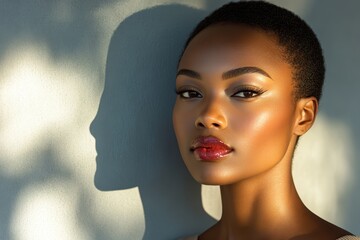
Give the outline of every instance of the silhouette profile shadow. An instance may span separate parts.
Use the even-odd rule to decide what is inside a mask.
[[[180,157],[172,127],[171,114],[173,104],[175,100],[175,78],[177,62],[187,36],[195,24],[205,14],[201,11],[180,5],[163,5],[138,12],[125,19],[118,27],[112,37],[107,55],[105,86],[97,114],[91,126],[92,135],[96,138],[97,160],[97,169],[95,175],[95,186],[101,191],[119,190],[138,187],[144,209],[145,225],[145,233],[143,239],[170,239],[202,231],[216,222],[203,210],[201,199],[201,186],[194,181],[188,173]]]

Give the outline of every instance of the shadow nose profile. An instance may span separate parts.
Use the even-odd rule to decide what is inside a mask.
[[[145,219],[145,233],[143,239],[172,239],[185,233],[197,232],[214,223],[213,219],[204,212],[201,203],[201,190],[199,185],[193,181],[182,162],[172,127],[172,108],[176,96],[174,92],[177,62],[187,36],[195,23],[201,18],[204,12],[180,5],[163,5],[138,12],[125,19],[118,27],[111,38],[107,58],[104,89],[97,114],[90,127],[91,134],[96,138],[97,157],[94,184],[101,191],[122,190],[137,187],[142,201]],[[119,204],[126,206],[127,200],[120,200]],[[192,220],[196,218],[201,220],[195,224]]]
[[[96,117],[97,117],[96,115],[90,124],[89,129],[90,134],[96,139],[95,132],[96,134],[96,129],[95,131],[96,125]]]

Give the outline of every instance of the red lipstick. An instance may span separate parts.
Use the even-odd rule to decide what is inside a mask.
[[[191,147],[191,149],[197,157],[204,161],[210,161],[217,160],[225,156],[234,150],[217,138],[212,136],[207,136],[209,137],[202,137],[196,138],[194,142]]]

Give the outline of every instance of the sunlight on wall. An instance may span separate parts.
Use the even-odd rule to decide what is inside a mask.
[[[1,64],[0,104],[1,113],[0,118],[1,125],[0,130],[0,159],[1,173],[9,178],[20,178],[25,175],[29,176],[39,168],[41,163],[52,161],[41,156],[49,146],[56,149],[57,141],[63,137],[62,131],[73,131],[72,125],[78,120],[80,98],[79,94],[84,87],[80,85],[86,76],[79,71],[73,71],[67,60],[62,63],[53,63],[45,44],[36,43],[32,41],[15,43],[10,47]],[[75,187],[76,185],[68,180],[47,178],[42,184],[28,182],[28,184],[17,197],[11,222],[11,231],[14,238],[23,240],[30,239],[50,239],[89,239],[79,225],[76,218],[77,198],[78,191]],[[63,155],[59,152],[56,157],[61,159]]]
[[[59,137],[54,133],[67,126],[75,112],[79,101],[74,86],[74,78],[81,78],[84,76],[74,76],[61,66],[49,65],[50,59],[45,45],[35,44],[17,44],[12,48],[9,49],[9,53],[1,64],[0,72],[2,81],[0,87],[0,104],[1,114],[0,119],[1,123],[0,134],[0,164],[1,168],[7,175],[18,176],[29,170],[36,165],[37,160],[34,156],[45,147],[45,143],[51,142],[53,138]],[[66,78],[62,75],[65,71],[68,74]]]
[[[296,152],[293,167],[293,175],[300,195],[309,208],[321,216],[333,222],[342,224],[343,218],[342,212],[339,211],[342,197],[347,194],[347,190],[351,181],[351,175],[355,173],[350,168],[353,157],[354,150],[352,144],[352,137],[350,133],[350,129],[343,123],[333,121],[320,114],[317,118],[316,122],[312,129],[306,134],[302,138]]]
[[[16,199],[11,221],[11,232],[13,237],[18,240],[37,239],[59,239],[92,239],[91,234],[92,230],[82,225],[78,214],[79,204],[85,204],[89,206],[88,212],[97,225],[114,237],[119,236],[128,236],[132,239],[140,239],[144,232],[144,214],[139,193],[137,188],[124,191],[104,193],[96,190],[93,184],[93,178],[95,170],[95,142],[89,131],[89,126],[97,110],[96,89],[88,84],[93,76],[86,72],[86,68],[80,68],[74,59],[65,59],[54,61],[45,45],[31,41],[14,43],[8,51],[0,65],[0,123],[0,170],[1,174],[13,179],[25,176],[30,177],[44,164],[52,168],[53,177],[44,178],[43,183],[29,181],[25,188],[21,190]],[[53,178],[59,172],[65,171],[72,177],[66,180],[62,177]],[[55,156],[42,156],[50,146]],[[88,196],[86,203],[78,203],[80,195]],[[55,160],[55,163],[48,163]]]
[[[76,212],[76,206],[78,203],[77,191],[76,186],[70,182],[66,182],[62,179],[53,179],[52,181],[44,184],[29,186],[21,192],[11,224],[11,229],[14,240],[46,240],[50,239],[55,240],[82,240],[89,239],[86,233],[76,221],[77,219]]]
[[[204,209],[209,215],[216,219],[220,219],[222,212],[221,202],[220,193],[220,188],[217,186],[202,185],[202,194],[201,192],[202,197],[202,201]]]

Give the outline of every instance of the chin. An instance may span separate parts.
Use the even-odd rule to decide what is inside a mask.
[[[225,185],[224,183],[223,185],[223,181],[219,181],[215,179],[195,179],[197,182],[203,185],[210,185],[214,186]]]
[[[202,170],[194,172],[190,172],[194,179],[201,184],[208,185],[227,185],[236,182],[232,177],[227,174],[226,175],[226,171],[221,171],[221,169],[202,169]]]
[[[228,179],[211,178],[201,178],[199,179],[195,178],[195,180],[201,184],[205,185],[220,186],[230,185],[235,183],[238,181],[232,181]]]

